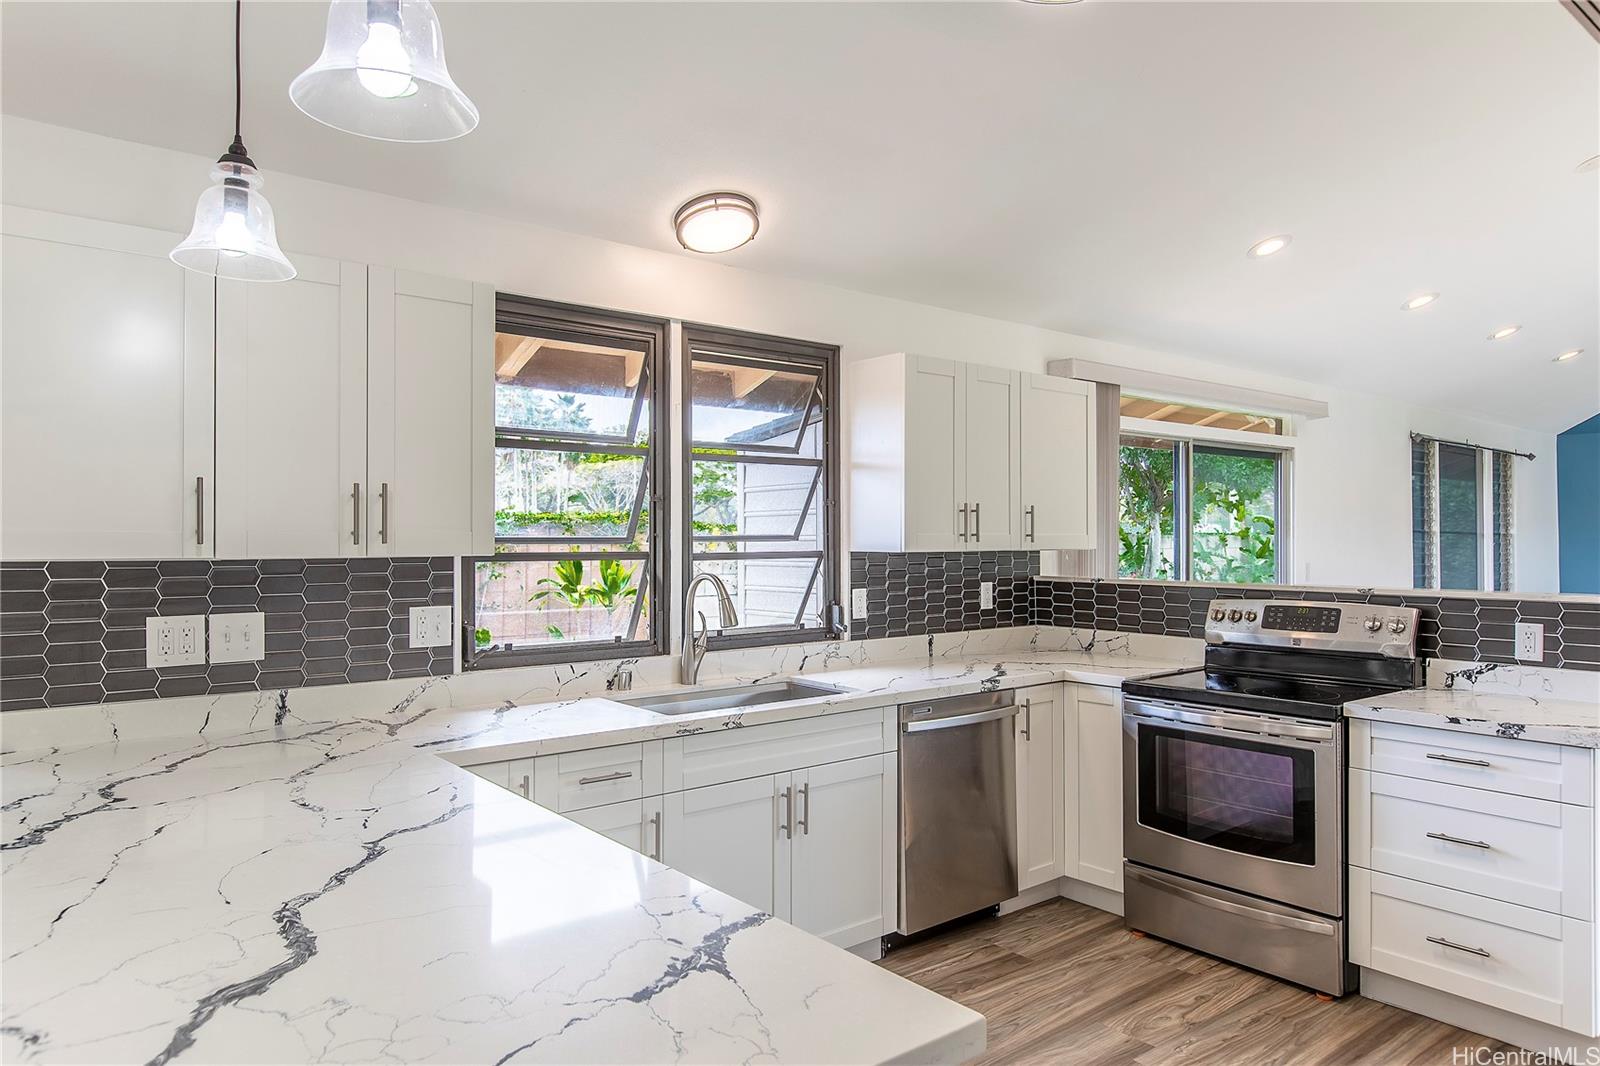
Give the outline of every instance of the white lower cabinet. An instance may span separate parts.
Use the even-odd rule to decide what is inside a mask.
[[[795,771],[792,776],[796,800],[796,830],[790,842],[790,922],[843,948],[873,940],[885,931],[895,912],[886,906],[883,878],[883,852],[895,842],[884,834],[894,800],[892,792],[885,787],[885,760],[892,757],[879,755]]]
[[[664,836],[664,815],[661,796],[620,802],[567,813],[569,820],[599,833],[649,858],[661,861]]]
[[[663,797],[664,831],[663,859],[664,863],[744,902],[782,918],[787,914],[789,885],[787,835],[792,814],[793,793],[787,774],[766,776],[691,789]]]
[[[1123,814],[1121,690],[1078,685],[1066,687],[1062,733],[1062,743],[1065,786],[1064,801],[1063,871],[1066,875],[1119,893],[1123,891]]]
[[[1059,878],[1063,872],[1064,821],[1066,816],[1064,767],[1065,746],[1060,737],[1063,719],[1064,686],[1053,684],[1026,689],[1016,695],[1021,709],[1015,721],[1017,781],[1018,871],[1019,891]]]

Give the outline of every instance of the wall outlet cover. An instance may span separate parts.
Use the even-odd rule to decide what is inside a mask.
[[[1542,662],[1544,657],[1544,627],[1542,623],[1532,622],[1518,622],[1515,626],[1515,656],[1519,661],[1534,662]]]
[[[979,590],[979,607],[984,610],[993,609],[994,605],[994,582],[990,581],[985,581],[980,583]]]
[[[411,607],[409,611],[409,646],[413,648],[447,646],[452,643],[452,608],[447,606],[427,606],[423,607]]]
[[[210,618],[210,662],[225,663],[257,661],[264,659],[264,614],[259,612],[213,614]]]
[[[853,620],[866,620],[868,616],[868,592],[863,588],[851,589],[851,616]]]
[[[206,615],[185,615],[181,616],[153,616],[146,619],[146,665],[150,668],[202,664],[206,662],[205,636]]]

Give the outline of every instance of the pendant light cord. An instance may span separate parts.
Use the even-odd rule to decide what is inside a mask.
[[[235,124],[235,142],[241,141],[242,119],[242,0],[236,0],[235,35],[235,73],[236,79]]]

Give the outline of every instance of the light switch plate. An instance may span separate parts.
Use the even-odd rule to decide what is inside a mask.
[[[1544,627],[1542,623],[1530,622],[1518,622],[1515,626],[1515,654],[1518,661],[1542,662],[1544,657]]]
[[[185,615],[181,616],[155,616],[147,618],[146,631],[146,664],[149,668],[201,664],[206,663],[205,635],[207,618],[203,615]]]
[[[980,609],[993,609],[994,605],[994,583],[991,581],[985,581],[980,583],[979,590],[979,605]]]
[[[411,607],[409,613],[410,632],[408,645],[413,648],[447,646],[451,644],[452,608],[448,606],[428,606],[424,607]]]
[[[264,659],[264,614],[260,612],[214,614],[210,617],[209,658],[212,663],[228,663],[258,661]]]
[[[866,620],[868,616],[868,600],[867,589],[851,589],[851,614],[852,620]]]

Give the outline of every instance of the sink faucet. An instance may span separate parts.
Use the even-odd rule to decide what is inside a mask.
[[[688,685],[696,684],[700,665],[707,649],[708,626],[704,614],[694,609],[695,592],[701,582],[709,581],[714,587],[718,600],[721,628],[727,629],[738,625],[738,614],[727,588],[720,576],[710,572],[702,572],[692,578],[685,591],[684,616],[685,620],[680,678],[681,683]],[[698,628],[690,617],[691,611],[698,619]]]

